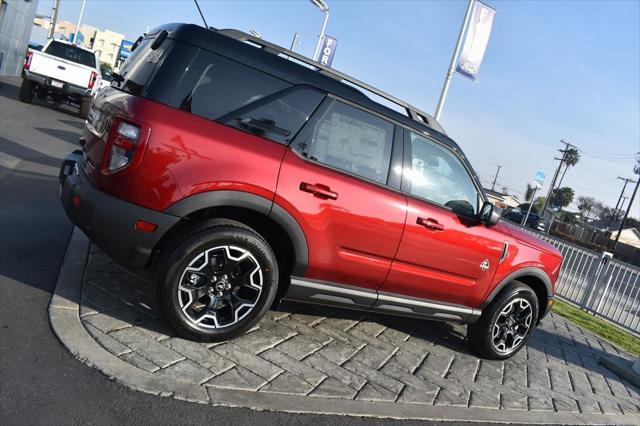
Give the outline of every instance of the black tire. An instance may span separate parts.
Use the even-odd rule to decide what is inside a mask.
[[[539,309],[538,299],[535,292],[528,286],[518,281],[512,281],[483,312],[479,320],[467,326],[467,334],[471,350],[476,354],[486,359],[505,359],[511,357],[522,348],[530,337],[538,321]],[[516,309],[505,314],[502,312],[515,300],[515,304],[509,309]],[[525,333],[525,324],[529,317],[528,313],[530,313],[529,325]],[[494,328],[499,331],[494,341]],[[529,308],[521,308],[528,303]],[[520,314],[516,316],[518,309],[521,309]],[[505,336],[505,341],[501,340]]]
[[[273,302],[278,285],[278,266],[274,252],[266,241],[252,229],[238,222],[227,220],[215,220],[197,228],[184,239],[177,239],[165,246],[167,255],[159,260],[156,278],[158,286],[158,304],[162,317],[181,337],[198,341],[218,341],[230,339],[253,327],[262,318]],[[219,276],[214,280],[203,279],[204,284],[191,287],[200,290],[207,286],[209,292],[201,296],[197,303],[190,303],[194,298],[194,292],[178,290],[189,283],[186,268],[200,266],[198,259],[207,261],[206,265],[212,265],[211,269],[220,268],[212,259],[217,256],[225,258],[231,264],[227,255],[232,252],[241,254],[243,249],[251,255],[242,254],[247,262],[252,262],[249,269],[259,267],[261,272],[256,275],[262,283],[261,290],[256,290],[247,285],[237,285],[233,283],[234,275],[226,269],[220,269],[215,274]],[[234,291],[239,292],[240,287],[249,293],[243,294],[243,298],[255,297],[254,307],[249,308],[231,298]],[[214,297],[222,276],[226,281],[227,271],[230,278],[226,282],[232,287],[225,292],[227,299]],[[216,318],[206,318],[198,324],[196,320],[206,316],[206,308],[219,303],[224,307],[214,313]],[[200,311],[182,307],[207,305]],[[235,322],[225,325],[224,317],[233,317]],[[256,268],[252,274],[239,280],[254,280]],[[235,309],[229,307],[235,305],[240,307],[241,314],[235,315]],[[230,247],[226,254],[222,253],[218,247]],[[203,273],[200,278],[209,278]]]
[[[82,118],[86,119],[89,113],[93,97],[89,96],[87,97],[83,97],[80,104],[79,111],[79,117]]]
[[[34,94],[34,88],[35,90],[34,84],[31,80],[23,79],[21,85],[19,93],[19,100],[26,103],[32,103]]]

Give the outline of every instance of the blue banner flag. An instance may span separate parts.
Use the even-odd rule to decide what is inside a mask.
[[[328,35],[324,35],[322,39],[321,48],[318,54],[317,62],[323,65],[330,67],[332,63],[337,46],[338,40]]]

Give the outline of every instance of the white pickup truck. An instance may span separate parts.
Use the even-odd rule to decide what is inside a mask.
[[[87,117],[93,96],[97,89],[100,77],[99,63],[97,55],[92,51],[62,40],[50,40],[41,51],[28,49],[22,72],[23,79],[19,96],[21,101],[31,103],[35,94],[42,99],[50,98],[57,102],[66,102],[77,105],[79,109],[79,116],[83,118]]]

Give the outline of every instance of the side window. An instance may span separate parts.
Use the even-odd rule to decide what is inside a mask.
[[[270,95],[285,89],[292,85],[284,81],[247,66],[200,49],[177,85],[173,98],[177,107],[209,119],[215,120],[232,111],[250,104]]]
[[[448,207],[458,213],[473,215],[478,214],[480,197],[469,174],[463,164],[451,151],[428,139],[409,132],[410,136],[412,159],[412,167],[409,176],[411,184],[411,194]]]
[[[221,118],[221,122],[273,140],[280,143],[287,144],[295,136],[324,98],[325,94],[314,89],[305,87],[301,87],[285,91],[269,97],[233,112]]]
[[[306,131],[296,141],[296,148],[299,153],[307,158],[382,184],[386,184],[390,160],[394,128],[393,124],[374,115],[336,100],[332,99],[326,101],[314,115],[305,129]]]

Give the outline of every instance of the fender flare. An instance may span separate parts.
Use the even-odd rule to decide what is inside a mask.
[[[482,309],[486,308],[501,291],[506,285],[520,277],[527,276],[532,276],[541,280],[545,285],[548,297],[553,297],[553,288],[551,279],[545,271],[538,267],[529,266],[516,270],[503,279],[490,293],[480,307]]]
[[[292,274],[298,276],[303,276],[308,266],[308,245],[303,230],[293,216],[282,207],[271,200],[248,192],[224,190],[217,190],[195,194],[177,202],[165,209],[165,213],[183,218],[196,211],[212,207],[236,207],[250,210],[268,217],[282,227],[291,240],[295,254],[295,262]]]

